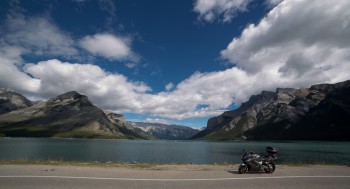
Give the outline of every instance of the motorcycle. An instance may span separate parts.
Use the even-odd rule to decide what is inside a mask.
[[[249,152],[245,150],[244,151],[243,155],[241,157],[242,163],[239,167],[238,172],[241,174],[247,173],[249,171],[254,171],[261,172],[270,173],[270,174],[274,172],[276,168],[274,161],[277,159],[277,155],[278,149],[271,147],[266,147],[266,152],[268,153],[264,157],[260,157],[260,155],[253,152]]]

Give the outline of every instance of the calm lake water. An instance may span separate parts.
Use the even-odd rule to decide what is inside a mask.
[[[244,142],[226,142],[192,141],[175,141],[153,140],[148,141],[140,140],[112,140],[90,139],[72,139],[50,138],[0,138],[0,159],[16,159],[39,160],[65,160],[69,161],[130,162],[161,163],[187,163],[202,164],[225,163],[241,163],[240,158],[242,149],[250,150],[258,153],[265,154],[265,146],[272,146],[281,149],[279,150],[277,163],[300,163],[298,162],[313,164],[318,163],[341,164],[350,164],[350,142],[318,142],[302,141]]]

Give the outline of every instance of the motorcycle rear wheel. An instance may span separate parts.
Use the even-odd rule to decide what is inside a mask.
[[[268,164],[264,163],[263,165],[262,163],[262,169],[263,169],[265,173],[271,174],[273,171],[272,172],[272,167]]]
[[[271,170],[271,174],[272,173],[275,171],[276,167],[274,163],[272,162],[268,163],[268,164]]]
[[[239,174],[243,174],[247,172],[248,172],[248,166],[246,165],[240,165],[238,170]]]

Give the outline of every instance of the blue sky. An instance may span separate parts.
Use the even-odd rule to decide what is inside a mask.
[[[125,115],[128,120],[179,124],[195,127],[205,127],[207,119],[238,107],[252,95],[257,94],[264,90],[274,90],[278,87],[307,87],[313,84],[326,82],[332,83],[350,79],[346,70],[350,70],[348,51],[350,47],[350,17],[349,13],[350,3],[345,0],[334,1],[244,0],[149,0],[72,0],[52,1],[29,0],[25,1],[0,1],[0,64],[3,68],[0,72],[0,87],[8,88],[19,92],[34,100],[45,100],[68,91],[75,90],[88,96],[93,103],[99,106]]]

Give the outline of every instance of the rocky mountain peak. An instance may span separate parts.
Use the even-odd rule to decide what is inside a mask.
[[[73,99],[73,100],[78,99],[84,97],[84,95],[82,95],[75,91],[72,91],[65,93],[58,96],[54,98],[51,99],[55,99],[58,100]]]
[[[242,103],[241,107],[244,109],[250,108],[252,106],[258,103],[263,103],[272,100],[276,98],[276,93],[269,91],[262,91],[261,94],[253,95],[250,98],[247,102]]]
[[[58,96],[54,98],[51,98],[48,102],[48,104],[65,104],[69,103],[78,102],[82,105],[86,105],[90,106],[91,105],[92,107],[92,103],[88,100],[88,97],[79,93],[75,91],[72,91],[65,93]]]

